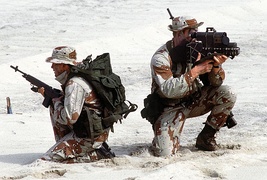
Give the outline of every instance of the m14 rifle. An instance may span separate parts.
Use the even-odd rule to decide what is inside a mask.
[[[30,82],[32,86],[31,90],[35,92],[38,92],[38,89],[42,87],[45,89],[44,94],[44,100],[42,104],[47,108],[51,105],[52,101],[53,98],[57,98],[61,96],[62,96],[61,90],[53,88],[50,86],[41,81],[34,77],[30,75],[25,73],[18,69],[18,66],[15,67],[11,65],[10,67],[14,69],[16,73],[17,71],[21,73],[22,73],[22,77],[23,77],[28,81]]]

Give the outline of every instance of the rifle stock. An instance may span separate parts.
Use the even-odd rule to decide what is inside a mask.
[[[38,92],[38,89],[42,87],[45,89],[44,93],[44,97],[43,106],[47,108],[51,105],[52,101],[53,98],[57,98],[61,96],[62,96],[61,90],[53,88],[50,86],[41,81],[34,77],[30,75],[25,73],[18,69],[18,66],[15,67],[11,65],[10,67],[14,69],[16,73],[17,71],[19,72],[23,75],[21,76],[24,77],[27,81],[31,83],[32,87],[31,90],[35,92]]]

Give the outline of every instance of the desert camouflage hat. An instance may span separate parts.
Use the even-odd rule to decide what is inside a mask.
[[[170,31],[179,31],[184,29],[185,28],[197,28],[203,24],[205,22],[202,22],[198,23],[195,18],[193,18],[189,16],[181,16],[173,18],[172,23],[172,25],[169,25],[168,28]]]
[[[61,46],[53,49],[52,56],[47,58],[46,61],[46,62],[59,64],[63,63],[64,64],[75,65],[76,63],[76,50],[74,48],[67,46]]]

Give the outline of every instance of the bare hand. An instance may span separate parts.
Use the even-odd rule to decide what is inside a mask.
[[[45,91],[44,87],[40,87],[39,89],[38,87],[38,93],[42,94],[43,97],[45,92]]]
[[[218,66],[224,63],[228,58],[227,56],[223,55],[217,55],[213,57],[214,62],[214,66]]]
[[[195,66],[191,71],[193,77],[195,78],[200,75],[203,74],[210,72],[212,70],[214,61],[213,59],[209,59],[207,60],[206,60],[203,62]],[[199,53],[196,61],[199,61],[201,58],[201,54]]]

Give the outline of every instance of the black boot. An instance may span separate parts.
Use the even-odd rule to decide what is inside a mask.
[[[95,150],[97,154],[99,159],[107,159],[115,157],[115,155],[112,151],[111,153],[111,150],[107,143],[105,142],[103,142],[102,146],[98,149]]]
[[[217,131],[210,126],[206,124],[205,126],[198,136],[196,142],[196,147],[201,150],[208,151],[215,151],[218,147],[215,140],[215,135]]]

